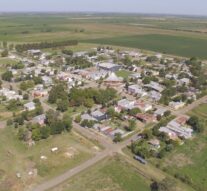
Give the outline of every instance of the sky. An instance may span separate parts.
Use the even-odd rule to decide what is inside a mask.
[[[207,0],[0,0],[0,12],[122,12],[145,13],[172,14],[191,15],[207,15]]]

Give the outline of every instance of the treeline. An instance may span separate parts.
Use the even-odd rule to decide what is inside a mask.
[[[64,46],[68,46],[77,45],[78,43],[78,41],[76,40],[68,40],[68,41],[52,42],[46,42],[36,43],[20,44],[16,45],[15,48],[17,52],[21,52],[33,49],[37,49],[52,48]]]

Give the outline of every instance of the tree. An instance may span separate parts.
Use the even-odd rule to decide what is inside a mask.
[[[7,43],[8,42],[4,41],[3,41],[2,45],[3,43],[3,48],[6,49],[7,47]]]
[[[203,126],[200,121],[198,117],[197,116],[194,116],[190,117],[190,118],[187,122],[188,125],[192,126],[192,127],[194,131],[199,133],[203,131]]]
[[[37,128],[33,130],[32,133],[32,138],[34,141],[38,141],[41,140],[41,135],[40,128]]]
[[[135,116],[136,114],[141,113],[141,110],[138,108],[134,108],[130,110],[129,111],[129,115]]]
[[[129,120],[128,123],[128,128],[126,128],[130,131],[133,131],[136,127],[136,121],[134,120]]]
[[[114,141],[116,143],[121,142],[122,141],[122,137],[120,133],[116,133],[114,136],[113,142]]]
[[[7,122],[7,126],[9,126],[13,124],[13,123],[12,119],[8,119]]]
[[[19,139],[20,140],[24,141],[28,141],[30,137],[30,135],[28,134],[30,134],[28,130],[23,128],[19,128],[18,130],[18,134],[17,135]]]
[[[70,116],[66,115],[63,116],[63,121],[64,127],[66,131],[70,132],[73,126],[72,125],[72,118]]]
[[[8,110],[13,111],[11,110],[16,110],[17,108],[22,106],[22,103],[18,100],[13,100],[15,99],[9,101],[7,106],[6,106]]]
[[[41,139],[47,139],[50,135],[50,128],[47,126],[40,128]]]
[[[33,88],[35,84],[34,83],[32,80],[27,80],[29,81],[23,81],[20,85],[20,89],[24,91],[26,91],[28,89]]]
[[[68,50],[64,49],[63,51],[62,49],[62,53],[70,56],[73,56],[73,51],[72,50]]]
[[[58,99],[67,100],[68,98],[67,92],[66,92],[63,84],[58,84],[54,86],[53,86],[50,92],[49,93],[48,102],[54,104],[52,103],[56,103]]]
[[[46,113],[46,122],[49,126],[50,125],[54,122],[58,120],[59,114],[59,112],[55,111],[54,111],[50,109],[50,111],[49,109]]]
[[[8,55],[8,50],[6,49],[2,51],[1,54],[2,57],[7,57]]]
[[[160,182],[158,184],[158,191],[175,191],[176,189],[176,185],[175,181],[169,178],[166,178],[164,179]]]
[[[106,112],[109,117],[114,118],[116,114],[116,113],[113,107],[109,107],[107,111],[108,112]]]
[[[77,115],[75,119],[76,124],[77,123],[80,123],[81,121],[81,115]]]
[[[68,107],[68,100],[58,100],[57,103],[57,110],[62,111],[60,112],[64,112],[67,111]]]
[[[9,50],[13,50],[14,48],[14,44],[9,44]]]
[[[152,191],[159,191],[159,184],[155,181],[153,181],[153,184],[152,182],[150,186],[151,190]]]
[[[27,93],[23,95],[23,99],[26,100],[30,99],[29,98],[29,93],[28,95]]]
[[[64,129],[64,123],[62,121],[58,120],[57,121],[53,121],[51,125],[50,126],[51,134],[53,135],[57,134],[61,134]]]
[[[10,82],[13,77],[13,75],[11,71],[7,71],[3,73],[2,76],[2,80]]]

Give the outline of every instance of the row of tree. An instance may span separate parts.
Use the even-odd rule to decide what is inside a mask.
[[[15,48],[17,52],[22,52],[33,49],[38,49],[53,48],[65,46],[71,46],[79,44],[77,40],[68,40],[68,41],[52,42],[46,42],[36,43],[20,44],[16,45]]]

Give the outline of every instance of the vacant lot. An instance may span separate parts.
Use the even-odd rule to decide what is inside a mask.
[[[202,191],[206,191],[207,185],[207,137],[206,139],[207,128],[205,124],[205,130],[203,134],[197,135],[192,139],[194,140],[185,141],[187,142],[183,145],[179,146],[175,151],[168,155],[165,159],[161,161],[157,161],[160,165],[162,169],[169,173],[173,175],[176,175],[185,179],[189,181],[191,185],[195,190]],[[205,120],[206,122],[207,112],[207,104],[203,104],[189,113],[191,115],[197,115],[201,120]]]
[[[192,37],[178,36],[169,35],[155,34],[147,34],[147,35],[125,36],[111,38],[95,39],[87,41],[87,42],[99,44],[112,45],[127,47],[137,48],[149,50],[169,54],[182,56],[187,57],[191,57],[195,56],[200,58],[202,59],[206,59],[207,57],[205,47],[207,47],[207,39],[201,39]]]
[[[67,133],[49,138],[50,139],[41,141],[34,146],[29,148],[17,139],[17,137],[15,134],[16,131],[11,128],[6,128],[0,131],[0,138],[1,142],[0,147],[0,191],[21,191],[28,187],[52,177],[74,167],[93,156],[97,151],[97,147],[92,143],[75,133]],[[58,147],[58,151],[56,153],[52,153],[50,149],[54,147]],[[16,178],[16,173],[19,173],[20,178]],[[42,160],[40,156],[44,156]],[[32,172],[34,174],[28,174]]]
[[[59,186],[51,190],[54,191],[76,191],[74,190],[81,191],[149,191],[149,182],[148,182],[136,172],[136,169],[123,160],[123,158],[118,157],[114,157],[112,158],[108,158],[102,161],[94,166],[71,179]]]

